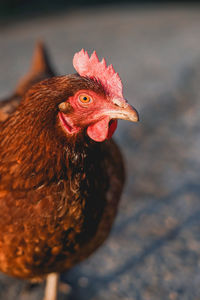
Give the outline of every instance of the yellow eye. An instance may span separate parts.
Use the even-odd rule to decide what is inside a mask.
[[[92,101],[91,97],[90,97],[87,95],[81,95],[80,94],[79,99],[82,103],[86,103],[86,104],[91,102]]]

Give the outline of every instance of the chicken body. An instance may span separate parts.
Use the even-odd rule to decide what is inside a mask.
[[[67,136],[61,127],[57,116],[59,103],[73,95],[79,89],[88,89],[88,85],[93,92],[103,93],[101,85],[91,82],[77,75],[73,75],[51,78],[32,86],[32,84],[46,77],[50,77],[54,74],[49,68],[42,49],[40,46],[39,55],[40,64],[24,81],[19,90],[12,98],[1,103],[0,150],[0,270],[10,275],[21,278],[34,279],[44,277],[49,273],[56,272],[63,272],[87,257],[104,242],[108,235],[115,217],[124,182],[124,168],[121,154],[117,146],[111,139],[100,143],[94,142],[83,132],[76,136]]]
[[[2,185],[0,197],[0,269],[7,274],[23,278],[36,278],[52,272],[61,272],[70,268],[76,263],[84,259],[103,243],[110,231],[116,212],[123,184],[123,167],[120,154],[115,144],[111,141],[104,144],[78,146],[76,151],[64,146],[60,155],[64,155],[61,164],[68,167],[63,173],[49,180],[43,180],[27,189],[7,188],[5,184]],[[57,167],[49,156],[49,168],[53,171]],[[9,172],[13,173],[12,169],[21,168],[20,163],[11,165]],[[36,174],[30,173],[28,180],[20,183],[25,186]]]

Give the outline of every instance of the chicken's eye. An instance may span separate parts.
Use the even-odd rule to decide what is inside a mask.
[[[80,102],[87,104],[91,102],[92,102],[92,98],[90,96],[86,95],[80,95],[79,98]]]

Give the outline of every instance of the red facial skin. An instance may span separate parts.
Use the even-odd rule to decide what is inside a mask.
[[[97,142],[101,142],[112,137],[113,134],[117,127],[117,120],[112,120],[109,116],[109,110],[112,110],[115,105],[112,100],[89,90],[79,90],[73,97],[68,98],[67,102],[70,103],[72,108],[70,112],[68,113],[59,112],[59,116],[60,122],[65,131],[69,134],[73,134],[77,133],[85,128],[87,129],[87,133],[89,137],[93,140]],[[82,103],[80,99],[81,94],[90,98],[90,103]]]

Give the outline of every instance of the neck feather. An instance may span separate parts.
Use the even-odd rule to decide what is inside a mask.
[[[65,179],[69,176],[72,176],[72,170],[76,170],[79,168],[84,167],[84,161],[95,146],[95,143],[82,133],[76,136],[67,135],[62,129],[58,122],[56,115],[52,116],[51,121],[47,122],[41,119],[31,118],[32,122],[29,122],[30,118],[23,118],[17,110],[16,113],[3,124],[0,134],[0,159],[1,163],[0,167],[1,181],[1,185],[6,186],[8,185],[14,189],[25,189],[36,188],[43,184],[47,185],[60,180]]]

